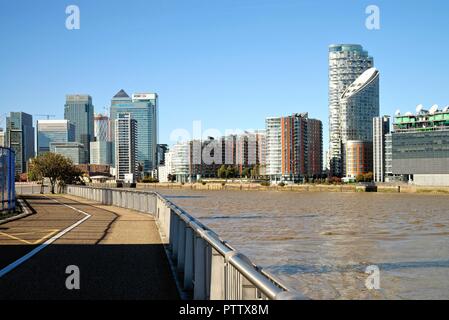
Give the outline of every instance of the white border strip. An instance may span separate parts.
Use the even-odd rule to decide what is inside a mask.
[[[83,211],[66,204],[60,202],[54,199],[47,197],[47,198],[76,211],[85,215],[85,217],[52,237],[28,253],[4,268],[0,270],[0,278],[2,277],[32,257],[52,243],[81,224],[85,221],[91,217],[91,215]]]

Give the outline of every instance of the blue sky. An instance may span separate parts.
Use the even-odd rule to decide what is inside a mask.
[[[432,104],[449,105],[449,2],[444,0],[414,1],[376,1],[222,0],[156,0],[126,0],[14,1],[0,0],[0,114],[19,110],[34,114],[53,114],[62,119],[65,93],[87,93],[92,95],[96,111],[101,112],[110,105],[110,98],[123,87],[128,93],[143,91],[158,92],[160,99],[160,143],[168,143],[171,130],[178,128],[191,129],[193,120],[201,120],[204,128],[230,129],[263,128],[265,117],[308,111],[310,116],[323,120],[326,148],[328,133],[328,84],[327,47],[333,43],[360,43],[372,55],[381,74],[381,114],[392,114],[397,109],[412,111],[419,102],[428,106]],[[72,4],[78,5],[81,12],[81,29],[69,31],[65,27],[65,7]],[[380,7],[381,30],[372,31],[365,28],[365,9],[370,3]]]

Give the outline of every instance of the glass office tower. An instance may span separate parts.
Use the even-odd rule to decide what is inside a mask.
[[[32,116],[29,114],[22,112],[11,112],[9,117],[7,117],[7,123],[5,139],[5,145],[10,148],[15,152],[15,171],[17,175],[27,172],[27,163],[30,158],[34,157],[35,148],[34,147],[34,130]]]
[[[68,120],[37,120],[37,155],[50,151],[50,143],[65,142],[73,142],[75,138],[75,126]]]
[[[364,72],[373,66],[373,58],[369,56],[367,51],[364,51],[362,46],[351,44],[338,44],[329,46],[329,164],[330,175],[335,176],[343,176],[343,167],[342,155],[343,151],[342,140],[342,115],[340,103],[341,97],[347,88]]]
[[[144,175],[149,175],[151,171],[157,167],[157,163],[158,119],[158,96],[154,93],[141,93],[133,94],[131,99],[124,90],[120,90],[113,98],[111,102],[110,115],[111,125],[115,127],[115,122],[119,113],[129,113],[132,119],[137,120],[137,159],[138,165],[142,167]],[[117,150],[113,145],[112,150]],[[112,128],[113,133],[116,129]],[[115,155],[112,159],[116,159]]]
[[[85,154],[84,158],[86,163],[90,157],[89,153],[90,147],[90,143],[94,138],[94,107],[92,103],[92,99],[90,95],[66,95],[66,102],[64,110],[64,119],[69,120],[75,127],[75,141],[83,144]]]

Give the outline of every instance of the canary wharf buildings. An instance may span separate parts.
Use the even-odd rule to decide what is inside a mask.
[[[338,44],[329,46],[329,168],[331,176],[344,176],[346,168],[344,161],[345,143],[349,140],[354,140],[372,142],[372,118],[378,115],[379,110],[378,87],[379,72],[373,68],[373,58],[369,56],[362,46],[350,44]]]
[[[156,168],[157,164],[158,122],[158,96],[154,93],[139,93],[133,94],[131,99],[124,90],[120,90],[112,99],[110,113],[111,125],[115,126],[113,121],[117,119],[118,113],[129,113],[132,119],[136,120],[138,136],[136,137],[137,149],[137,156],[136,160],[139,165],[143,167],[143,171],[145,175],[150,175],[152,170]],[[114,128],[111,129],[114,133]]]

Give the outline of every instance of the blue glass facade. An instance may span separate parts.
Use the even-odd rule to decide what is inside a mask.
[[[47,120],[39,121],[38,119],[37,126],[37,151],[38,155],[50,151],[50,144],[53,143],[71,142],[75,141],[75,126],[67,120]]]
[[[90,147],[90,142],[94,140],[94,107],[92,104],[92,98],[88,95],[66,95],[66,102],[64,110],[64,119],[69,120],[75,127],[75,142],[78,142],[84,145],[84,150],[85,154],[84,159],[88,160],[90,157],[89,153]]]
[[[114,121],[117,117],[118,113],[129,113],[132,119],[137,120],[137,160],[138,164],[142,165],[144,173],[148,173],[156,167],[157,153],[157,127],[158,123],[157,106],[157,94],[134,94],[132,99],[122,90],[114,96],[111,102],[110,117],[111,121],[111,125],[114,126]],[[115,146],[113,146],[111,150],[115,150]],[[112,131],[116,129],[112,126]],[[113,161],[115,161],[115,157],[113,155]]]

